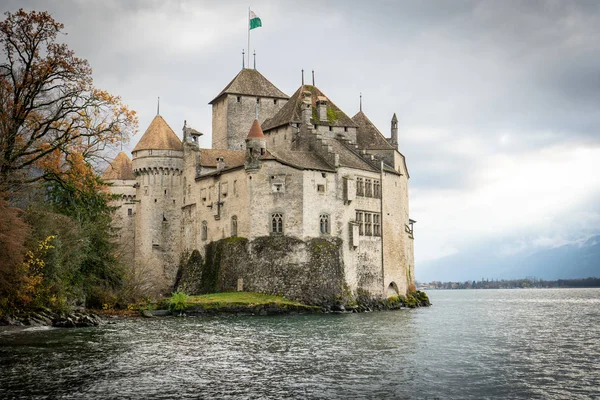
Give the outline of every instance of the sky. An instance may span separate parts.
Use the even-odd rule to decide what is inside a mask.
[[[184,122],[205,134],[200,146],[210,147],[211,109],[208,104],[242,68],[242,49],[247,50],[248,5],[261,18],[263,26],[252,31],[251,51],[256,51],[256,69],[290,96],[301,84],[301,69],[315,72],[315,84],[350,117],[358,111],[360,92],[363,97],[363,112],[389,137],[391,116],[396,112],[399,120],[399,150],[405,155],[410,173],[410,217],[415,220],[415,262],[417,268],[442,257],[469,252],[493,242],[493,252],[510,255],[579,242],[600,232],[600,25],[600,2],[594,1],[309,1],[204,2],[200,1],[84,1],[70,0],[52,1],[4,0],[3,11],[46,10],[65,25],[63,41],[92,65],[95,85],[121,97],[139,115],[140,131],[124,149],[131,151],[156,113],[157,99],[160,95],[160,113],[178,134]]]

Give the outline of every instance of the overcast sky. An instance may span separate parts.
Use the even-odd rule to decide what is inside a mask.
[[[398,114],[400,150],[406,157],[410,174],[411,217],[417,221],[415,239],[417,270],[420,263],[454,253],[467,252],[485,242],[501,243],[496,251],[508,254],[561,245],[600,233],[600,2],[596,1],[301,1],[255,1],[250,5],[264,26],[252,31],[251,51],[257,50],[257,69],[289,96],[300,86],[300,70],[315,70],[316,85],[351,117],[358,111],[359,93],[363,93],[363,110],[386,136],[394,112]],[[205,133],[202,146],[210,147],[211,109],[208,104],[241,69],[241,51],[247,47],[248,2],[154,1],[3,1],[4,11],[22,8],[48,11],[65,25],[65,40],[78,56],[89,59],[96,86],[117,94],[140,115],[140,131],[128,147],[130,151],[155,115],[157,96],[161,97],[161,114],[178,134],[184,122]]]

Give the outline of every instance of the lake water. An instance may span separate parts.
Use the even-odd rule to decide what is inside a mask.
[[[600,398],[600,289],[536,289],[530,290],[481,290],[427,291],[434,305],[429,308],[373,313],[335,315],[257,316],[235,316],[122,320],[100,328],[68,329],[35,328],[0,331],[0,398],[83,398],[87,399],[140,398],[308,398],[477,399],[492,398],[557,399]]]

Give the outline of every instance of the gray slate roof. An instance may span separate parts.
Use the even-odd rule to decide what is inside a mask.
[[[263,122],[262,126],[263,132],[291,123],[301,123],[302,97],[302,93],[308,90],[311,94],[312,108],[313,110],[312,115],[316,115],[316,103],[319,97],[327,99],[328,105],[329,115],[333,114],[337,117],[328,123],[318,122],[319,125],[327,124],[331,126],[356,127],[357,125],[326,96],[315,86],[307,85],[303,85],[290,97],[288,101],[275,116]]]
[[[296,151],[277,149],[268,149],[266,155],[260,158],[263,160],[276,160],[284,164],[300,169],[317,170],[335,172],[335,168],[330,165],[315,153],[303,151]]]
[[[200,160],[201,166],[208,167],[217,167],[217,157],[223,157],[225,165],[230,168],[239,166],[244,165],[245,159],[245,151],[232,150],[210,149],[200,149]]]
[[[353,168],[371,171],[379,171],[379,169],[374,165],[365,160],[360,154],[349,145],[340,140],[336,139],[329,142],[332,146],[332,150],[339,155],[340,166]]]
[[[361,110],[351,119],[358,125],[357,136],[357,143],[360,149],[384,150],[395,149],[386,139],[383,135]]]
[[[275,98],[284,99],[288,99],[289,97],[275,86],[266,78],[255,69],[242,69],[233,79],[209,104],[213,104],[218,99],[225,94],[233,94]]]

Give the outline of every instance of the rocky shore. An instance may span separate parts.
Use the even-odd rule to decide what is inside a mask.
[[[3,316],[0,320],[0,326],[49,326],[65,328],[86,327],[93,327],[101,325],[103,321],[97,314],[89,312],[85,310],[79,310],[61,313],[56,313],[49,310],[40,310],[36,311],[19,313]]]

